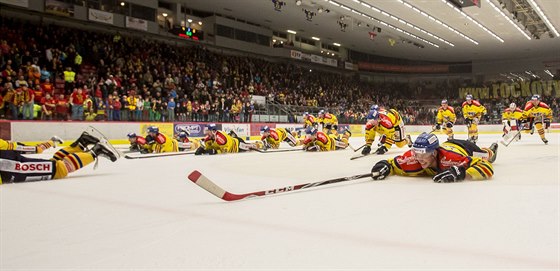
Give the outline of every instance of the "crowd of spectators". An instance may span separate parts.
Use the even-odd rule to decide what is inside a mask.
[[[439,100],[419,101],[409,97],[437,97],[438,93],[428,93],[420,86],[411,87],[409,83],[362,83],[356,75],[310,70],[287,61],[269,61],[262,59],[216,53],[202,46],[175,46],[153,40],[122,36],[118,34],[92,32],[51,25],[37,25],[1,17],[0,31],[3,35],[0,41],[0,118],[11,119],[137,121],[185,121],[250,122],[254,113],[266,113],[266,108],[253,102],[251,97],[255,95],[265,96],[268,102],[285,107],[291,114],[290,121],[297,121],[292,117],[306,111],[315,112],[323,108],[339,116],[340,123],[363,123],[370,106],[374,104],[395,108],[401,113],[407,124],[433,124]],[[489,109],[491,122],[509,104],[509,100],[490,100],[482,101]],[[558,113],[558,103],[556,99],[548,101]],[[451,95],[450,87],[440,93]],[[451,101],[458,108],[462,100]],[[520,106],[524,104],[524,100],[516,99]]]

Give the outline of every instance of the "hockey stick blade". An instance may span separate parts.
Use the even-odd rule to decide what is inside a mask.
[[[145,154],[138,153],[134,154],[126,154],[125,157],[127,159],[137,159],[154,158],[161,157],[176,156],[193,154],[196,152],[192,151],[190,152],[179,152],[159,153],[155,153],[149,154],[151,153]]]
[[[329,180],[308,183],[267,190],[253,192],[242,194],[235,194],[227,191],[217,185],[197,170],[195,170],[189,174],[188,179],[202,188],[219,198],[226,201],[235,201],[248,198],[263,196],[298,190],[331,184],[371,177],[373,175],[370,173],[338,178]]]
[[[268,150],[264,151],[266,150],[255,149],[251,149],[261,153],[277,153],[286,152],[297,151],[301,151],[304,149],[282,149]]]

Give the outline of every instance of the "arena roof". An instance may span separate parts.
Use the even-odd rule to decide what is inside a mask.
[[[273,30],[285,32],[289,29],[296,31],[297,35],[309,39],[315,37],[328,44],[338,43],[347,48],[361,52],[379,55],[410,59],[436,61],[461,61],[521,58],[540,56],[549,56],[552,60],[560,58],[560,37],[551,30],[543,34],[537,39],[524,29],[523,23],[515,21],[509,22],[506,17],[512,18],[512,13],[502,8],[498,0],[481,0],[481,8],[474,6],[463,8],[461,13],[443,0],[385,0],[381,1],[363,0],[285,0],[191,0],[184,1],[173,1],[182,3],[194,9],[208,11],[249,21]],[[511,3],[535,1],[557,31],[560,31],[560,0],[507,0]],[[373,32],[377,35],[371,40],[369,32]],[[346,29],[342,32],[343,24],[346,24]],[[497,10],[503,10],[503,15]],[[306,19],[311,13],[311,19]],[[513,24],[520,26],[519,30]],[[379,27],[382,32],[376,32]]]

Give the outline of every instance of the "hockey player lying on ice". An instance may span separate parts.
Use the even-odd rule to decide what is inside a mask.
[[[413,145],[412,149],[392,159],[382,160],[375,164],[371,171],[374,179],[378,180],[383,179],[390,175],[415,176],[432,176],[433,182],[458,182],[465,179],[482,180],[490,178],[493,174],[493,168],[492,164],[496,158],[498,144],[494,143],[489,149],[484,148],[482,149],[471,142],[463,140],[450,140],[440,145],[437,136],[433,134],[429,134],[424,132],[418,136]]]
[[[201,146],[196,150],[195,155],[199,155],[206,154],[211,155],[225,153],[236,153],[241,152],[248,151],[252,149],[259,149],[260,146],[251,143],[247,143],[242,139],[240,138],[232,131],[228,134],[223,131],[217,129],[216,124],[208,124],[205,128],[205,136],[203,140],[205,146]]]

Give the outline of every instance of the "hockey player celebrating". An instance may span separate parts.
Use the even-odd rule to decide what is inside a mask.
[[[374,141],[377,133],[380,137],[379,146],[375,152],[377,154],[385,154],[391,147],[394,144],[401,148],[408,144],[409,148],[412,144],[412,141],[409,135],[405,134],[404,123],[399,113],[394,108],[387,111],[378,107],[377,105],[373,105],[370,110],[367,116],[367,120],[365,128],[365,137],[366,145],[362,150],[362,155],[368,155],[371,151],[371,146]]]
[[[552,109],[545,103],[541,101],[540,95],[533,95],[530,101],[527,102],[524,108],[522,116],[522,121],[524,124],[524,126],[531,126],[530,124],[534,123],[534,125],[536,128],[542,141],[547,145],[548,141],[545,137],[545,133],[544,129],[549,129],[552,116]],[[544,127],[542,126],[544,122]]]
[[[502,139],[502,144],[508,144],[515,138],[520,141],[521,135],[519,132],[520,120],[522,118],[523,112],[520,108],[517,107],[515,103],[511,103],[508,108],[505,109],[502,113],[503,132]]]
[[[117,160],[119,156],[116,150],[108,143],[103,143],[97,138],[84,131],[81,136],[71,145],[56,152],[51,160],[43,159],[29,158],[22,155],[19,151],[13,150],[0,150],[0,180],[0,184],[7,183],[28,182],[64,178],[70,173],[84,167],[94,161],[100,156],[108,157],[113,163]]]
[[[330,151],[344,149],[348,147],[348,138],[350,137],[350,133],[346,130],[341,139],[337,138],[334,134],[327,134],[323,132],[318,131],[317,129],[309,126],[306,130],[306,138],[301,142],[304,146],[304,150],[309,151]]]
[[[137,151],[141,153],[152,153],[153,151],[152,146],[153,148],[153,144],[148,144],[148,140],[152,142],[154,141],[152,137],[148,136],[145,138],[141,136],[138,136],[135,132],[131,132],[127,134],[130,144],[130,148],[129,146],[130,151]]]
[[[474,143],[476,143],[478,139],[478,127],[479,121],[482,116],[487,114],[486,108],[477,101],[472,98],[474,97],[470,94],[466,95],[466,101],[462,105],[463,116],[468,129],[468,140]]]
[[[489,149],[481,149],[472,142],[463,140],[450,140],[440,145],[437,136],[433,134],[429,134],[424,132],[418,136],[413,145],[412,149],[397,157],[390,159],[380,161],[374,165],[371,171],[373,179],[378,180],[384,179],[390,175],[415,176],[432,176],[433,181],[438,183],[459,182],[465,179],[481,180],[488,179],[493,176],[493,167],[491,163],[496,159],[498,145],[494,142]],[[480,153],[484,158],[473,156]]]
[[[42,153],[43,151],[52,147],[56,147],[56,143],[62,144],[64,141],[57,136],[53,136],[50,140],[38,144],[34,146],[29,146],[24,144],[20,142],[13,142],[0,139],[0,150],[12,150],[27,154]]]
[[[209,154],[210,155],[225,153],[236,153],[241,152],[248,151],[252,149],[258,149],[258,146],[251,144],[246,143],[243,139],[239,138],[233,131],[228,134],[223,131],[217,130],[216,124],[208,124],[205,129],[205,136],[203,140],[205,146],[201,146],[196,150],[195,155]]]
[[[281,142],[287,142],[290,146],[294,147],[301,144],[289,131],[284,128],[278,128],[272,129],[268,126],[264,126],[261,130],[262,134],[261,140],[263,144],[263,147],[265,150],[270,148],[275,149],[279,148]],[[313,126],[309,126],[309,127],[313,128]]]
[[[456,120],[456,116],[455,113],[454,108],[448,105],[448,101],[445,99],[441,101],[441,105],[438,109],[436,120],[435,130],[439,130],[443,128],[445,133],[448,137],[448,141],[454,138],[453,131],[453,126]]]
[[[179,152],[178,146],[178,142],[174,138],[169,139],[163,134],[159,132],[159,128],[155,126],[151,126],[147,128],[148,133],[147,140],[147,144],[153,145],[153,153],[175,152]]]
[[[177,138],[179,151],[189,151],[198,149],[201,145],[200,140],[198,139],[192,139],[194,140],[189,139],[189,135],[188,131],[187,131],[182,130],[177,136]]]
[[[304,124],[303,125],[303,129],[305,129],[309,127],[313,127],[317,128],[317,123],[315,117],[307,112],[304,112],[303,117]]]
[[[322,131],[327,134],[331,134],[338,135],[338,120],[336,116],[327,112],[324,110],[320,110],[318,114],[318,118],[317,120],[319,124],[322,124]]]

